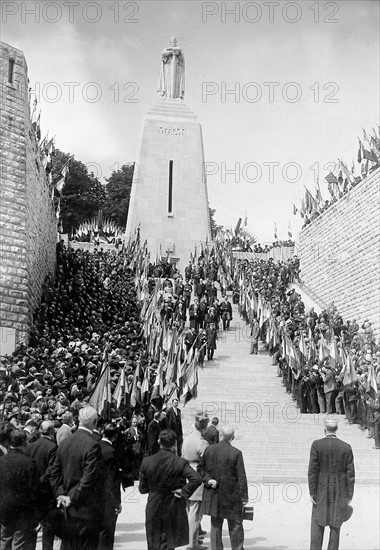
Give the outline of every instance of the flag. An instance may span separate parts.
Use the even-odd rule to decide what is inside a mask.
[[[346,357],[345,365],[344,366],[343,381],[343,385],[345,386],[351,384],[357,380],[357,376],[352,360],[350,353],[348,353]]]
[[[289,239],[292,239],[292,233],[290,224],[290,220],[289,222],[288,227],[288,235]]]
[[[120,375],[115,389],[113,394],[113,398],[116,403],[117,408],[120,408],[120,406],[123,400],[125,393],[126,380],[125,375],[125,368],[124,366]]]
[[[333,336],[330,343],[330,356],[329,363],[331,367],[331,368],[336,370],[338,368],[339,358],[337,343],[336,339]]]
[[[305,339],[302,331],[300,332],[299,345],[299,349],[301,356],[302,362],[305,363],[308,355],[308,349],[306,345]]]
[[[184,407],[191,399],[195,399],[197,397],[198,375],[198,370],[197,363],[195,355],[187,369],[186,374],[186,381],[183,388],[184,402]]]
[[[274,230],[274,237],[277,242],[278,238],[277,225],[275,221]]]
[[[109,407],[111,403],[111,396],[110,373],[110,367],[108,364],[108,354],[105,350],[103,357],[103,361],[102,370],[99,377],[92,394],[89,400],[89,404],[93,406],[98,412],[98,414],[104,417],[108,416]]]
[[[136,368],[130,394],[130,404],[133,409],[139,402],[141,405],[141,390],[140,369],[140,365],[138,364]]]
[[[372,149],[370,151],[366,150],[363,146],[363,158],[372,162],[377,163],[378,161],[378,159],[376,155]]]
[[[298,211],[297,207],[294,205],[294,202],[293,205],[293,215],[296,215]]]
[[[358,152],[357,157],[357,162],[360,164],[362,161],[362,144],[360,138],[358,138],[359,144]]]
[[[329,350],[327,346],[325,338],[322,336],[321,335],[319,342],[319,351],[318,358],[320,363],[322,363],[325,358],[329,357]]]
[[[66,177],[69,172],[69,164],[71,157],[70,157],[65,164],[61,169],[60,173],[60,177],[55,186],[58,191],[61,192],[64,186]]]
[[[378,390],[377,385],[376,378],[374,370],[374,365],[371,363],[368,369],[368,380],[367,378],[368,386],[367,393],[369,393],[370,397],[375,400],[378,394]]]
[[[322,197],[320,188],[319,184],[319,180],[317,180],[316,192],[316,196],[317,206],[320,207],[323,202],[323,198]]]
[[[150,389],[149,385],[150,379],[150,368],[146,367],[144,374],[144,376],[141,389],[141,393],[143,402],[148,401],[148,398],[146,394],[148,394]]]

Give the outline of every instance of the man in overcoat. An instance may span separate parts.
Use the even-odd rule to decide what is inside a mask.
[[[92,434],[97,421],[97,412],[91,405],[79,409],[79,427],[77,431],[62,441],[58,447],[56,457],[51,474],[51,482],[57,497],[57,504],[67,509],[70,520],[70,536],[63,540],[62,550],[97,550],[100,524],[103,511],[103,501],[101,496],[103,491],[104,485],[103,469],[100,445]]]
[[[181,411],[178,406],[179,402],[177,398],[173,398],[171,404],[171,406],[167,407],[166,412],[167,427],[172,430],[176,433],[177,443],[177,455],[181,456],[182,445],[183,439],[183,432],[181,415]]]
[[[227,518],[232,550],[243,550],[244,539],[243,522],[243,507],[248,501],[248,488],[242,452],[231,445],[234,438],[234,428],[226,426],[221,431],[221,440],[218,444],[212,445],[206,448],[197,470],[201,475],[204,484],[203,503],[203,513],[211,516],[211,528],[210,537],[212,550],[223,550],[222,529],[224,520]]]
[[[42,523],[43,529],[42,544],[43,550],[53,550],[54,542],[54,531],[49,523],[44,520],[50,508],[55,508],[56,504],[53,491],[50,482],[50,476],[57,450],[57,446],[54,439],[55,429],[54,422],[46,420],[41,423],[40,430],[41,435],[38,439],[27,446],[27,453],[36,463],[38,468],[40,479],[40,492],[39,507],[41,511],[43,519]]]
[[[143,494],[149,493],[146,509],[146,533],[148,550],[171,550],[176,547],[186,545],[189,541],[189,531],[186,507],[186,501],[201,484],[201,479],[198,473],[189,465],[188,461],[176,455],[176,434],[171,430],[162,430],[159,435],[160,451],[149,457],[144,457],[140,471],[139,491]]]
[[[330,526],[330,534],[328,550],[338,550],[341,524],[350,517],[350,509],[349,504],[353,498],[355,478],[354,461],[352,450],[350,445],[338,439],[336,435],[338,424],[336,420],[327,417],[324,424],[325,437],[314,441],[311,448],[308,475],[308,480],[310,496],[313,505],[311,523],[311,537],[310,550],[321,550],[322,546],[325,527]]]
[[[12,542],[15,548],[23,548],[27,550],[34,550],[36,546],[37,536],[36,528],[39,520],[37,509],[39,498],[39,474],[36,462],[30,457],[26,455],[26,447],[27,435],[24,430],[13,430],[9,437],[10,441],[9,452],[0,458],[0,513],[1,535],[1,547],[12,548]]]
[[[104,490],[102,497],[104,504],[104,510],[102,519],[100,523],[100,529],[98,546],[98,550],[112,550],[114,545],[114,539],[117,517],[122,510],[120,485],[121,479],[117,463],[115,449],[112,444],[117,440],[118,432],[116,425],[111,423],[106,423],[103,429],[103,436],[99,443],[101,450],[105,479]]]

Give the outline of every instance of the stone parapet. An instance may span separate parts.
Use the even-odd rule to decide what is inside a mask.
[[[329,304],[333,301],[345,319],[357,319],[360,325],[366,318],[371,321],[375,333],[380,336],[380,184],[380,169],[378,169],[345,195],[308,226],[301,231],[297,251],[301,261],[301,279],[310,290],[323,302]]]

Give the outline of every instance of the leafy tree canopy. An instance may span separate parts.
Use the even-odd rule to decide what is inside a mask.
[[[61,216],[63,232],[71,234],[83,221],[96,215],[106,202],[106,190],[99,180],[95,177],[93,173],[89,173],[87,167],[81,162],[76,160],[69,154],[56,149],[53,157],[52,170],[53,184],[60,178],[60,171],[70,157],[69,172],[65,179],[65,183],[62,190],[61,205]]]
[[[115,222],[119,226],[125,228],[127,219],[134,169],[134,163],[133,163],[123,165],[119,170],[114,171],[107,180],[106,188],[107,198],[103,208],[103,213],[105,217]]]

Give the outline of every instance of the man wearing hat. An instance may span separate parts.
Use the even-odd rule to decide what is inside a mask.
[[[343,522],[348,520],[353,511],[349,505],[353,497],[355,478],[354,460],[351,446],[337,438],[336,433],[338,426],[338,421],[330,417],[326,417],[324,424],[325,437],[312,443],[308,472],[308,480],[310,496],[313,505],[311,523],[311,535],[310,550],[321,550],[322,546],[325,527],[330,526],[329,550],[338,550],[339,544],[340,529]]]
[[[208,413],[199,412],[195,415],[194,430],[184,439],[182,449],[182,457],[189,461],[191,467],[196,470],[205,450],[209,443],[203,438],[203,434],[207,428],[209,421]],[[203,494],[203,487],[202,485],[187,499],[187,509],[189,525],[189,544],[188,549],[199,550],[207,548],[199,544],[199,529],[202,517],[201,510],[201,506]]]
[[[100,445],[92,434],[96,424],[98,416],[96,409],[90,406],[79,409],[79,426],[76,432],[62,441],[58,447],[55,461],[51,473],[51,482],[57,497],[57,505],[66,508],[69,516],[72,529],[69,538],[63,541],[62,550],[97,550],[100,520],[103,511],[100,505],[103,501],[102,494],[104,482],[102,472],[102,462]]]

